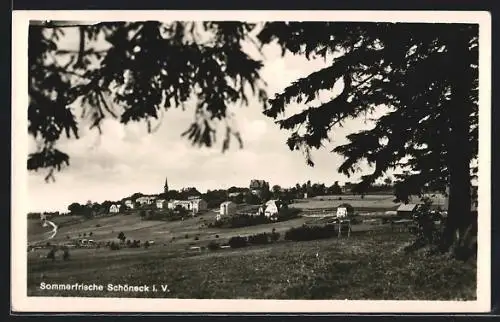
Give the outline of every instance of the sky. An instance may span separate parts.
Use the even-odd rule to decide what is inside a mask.
[[[252,179],[264,179],[272,185],[287,187],[308,181],[324,183],[328,186],[336,182],[354,181],[368,170],[367,165],[360,165],[364,171],[350,178],[336,172],[343,159],[338,155],[330,152],[334,146],[348,142],[345,135],[373,126],[365,118],[347,121],[342,128],[334,128],[332,132],[333,141],[320,150],[313,152],[314,167],[308,166],[303,155],[298,151],[290,151],[285,142],[290,133],[279,129],[272,119],[262,114],[262,106],[254,99],[250,99],[248,106],[234,106],[234,122],[241,134],[244,144],[243,149],[239,149],[237,142],[233,141],[230,150],[222,154],[220,141],[210,148],[192,146],[189,140],[180,136],[194,119],[193,110],[169,109],[165,114],[157,131],[148,135],[146,123],[131,123],[125,126],[113,118],[105,119],[102,124],[102,136],[95,130],[90,130],[86,120],[79,118],[81,139],[61,139],[56,147],[70,155],[70,166],[55,174],[55,182],[45,183],[44,178],[47,171],[29,172],[28,195],[30,211],[67,211],[67,206],[73,202],[85,203],[89,200],[96,202],[121,199],[137,192],[150,194],[162,192],[164,181],[167,176],[170,189],[179,189],[185,187],[195,187],[202,192],[208,189],[228,188],[232,186],[247,187]],[[281,57],[279,48],[271,46],[264,50],[264,66],[261,71],[261,76],[267,83],[268,96],[272,97],[295,80],[327,66],[327,62],[320,60],[309,61],[303,57],[289,55]],[[341,91],[342,86],[339,82],[331,92],[322,93],[321,99],[328,99]],[[64,46],[76,46],[78,39],[67,32]],[[35,151],[36,145],[33,139],[30,143],[30,152]],[[292,106],[292,110],[299,111],[301,106]]]

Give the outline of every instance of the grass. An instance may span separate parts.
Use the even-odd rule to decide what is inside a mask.
[[[69,262],[58,261],[52,262],[38,256],[46,252],[38,251],[28,254],[28,296],[92,296],[117,297],[116,293],[107,292],[51,291],[38,289],[41,282],[60,283],[143,284],[168,284],[169,292],[129,293],[119,293],[120,297],[216,298],[225,299],[259,298],[264,299],[335,299],[460,300],[473,300],[476,296],[476,269],[474,263],[462,263],[442,257],[426,257],[421,253],[405,254],[399,250],[409,237],[403,233],[378,233],[370,234],[357,234],[348,239],[333,239],[305,242],[281,242],[274,244],[216,251],[190,252],[179,246],[154,246],[149,249],[123,249],[115,252],[105,249],[80,249],[72,251],[72,258]]]
[[[363,199],[358,195],[331,195],[327,196],[319,196],[307,199],[302,199],[290,206],[304,210],[331,209],[338,207],[341,203],[348,203],[354,207],[356,211],[377,211],[396,210],[400,203],[394,203],[394,195],[366,195]],[[444,199],[440,196],[436,196],[432,198],[435,205],[440,205],[444,204]],[[414,196],[411,200],[418,201],[418,197]]]

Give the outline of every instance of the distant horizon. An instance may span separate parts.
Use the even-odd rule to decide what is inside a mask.
[[[47,212],[66,212],[69,210],[67,208],[71,203],[76,202],[81,204],[85,204],[89,200],[93,202],[101,203],[107,200],[111,201],[115,201],[125,199],[137,193],[145,195],[158,195],[163,193],[162,189],[158,189],[159,192],[150,192],[136,191],[132,193],[116,198],[102,198],[98,200],[87,199],[84,201],[80,201],[85,199],[76,200],[68,204],[65,208],[53,209],[42,209],[30,210],[30,213]],[[208,190],[212,191],[217,190],[226,190],[232,187],[241,188],[248,188],[250,182],[246,185],[231,185],[225,188],[215,188],[201,189],[194,185],[191,185],[179,188],[170,187],[169,183],[169,191],[179,191],[184,188],[196,188],[200,193],[205,194]],[[274,185],[278,185],[282,188],[288,189],[289,188],[295,187],[295,185],[281,185],[276,183],[272,183],[265,179],[260,179],[269,182],[271,190]],[[330,185],[324,182],[315,182],[311,181],[311,184],[325,184],[326,187],[329,187],[335,183],[333,181]],[[339,185],[342,187],[345,183],[353,181],[347,181],[343,183],[339,181]],[[303,182],[296,182],[304,185],[307,181]],[[47,185],[52,184],[50,183],[46,183]]]
[[[131,194],[114,199],[90,200],[93,203],[101,203],[105,201],[117,202],[124,199],[130,198],[134,194],[138,193],[145,196],[160,195],[164,192],[154,192],[146,193],[138,191]],[[32,210],[28,212],[28,214],[37,213],[52,213],[56,212],[63,213],[68,213],[69,211],[67,206],[65,209],[44,209]],[[207,189],[211,191],[218,190],[227,190],[232,187],[250,189],[248,186],[240,186],[234,185],[227,188],[221,188]],[[348,193],[334,194],[332,196],[353,195],[357,196],[362,194],[349,192]],[[203,190],[199,189],[195,186],[191,186],[183,188],[194,188],[202,194],[207,193],[207,190]],[[311,180],[311,185],[318,184],[325,184],[326,187],[329,187],[335,183],[333,183],[330,185],[322,182],[312,182]],[[374,192],[365,194],[365,196],[385,194],[381,192]],[[347,183],[356,183],[351,181],[343,182],[342,184],[339,180],[339,186],[342,187]],[[437,192],[428,192],[423,195],[428,194],[445,195],[441,193],[436,191]],[[295,185],[291,186],[283,186],[278,184],[281,188],[288,189],[295,187]],[[84,202],[72,201],[81,204],[86,204],[89,199]],[[169,191],[180,191],[182,188],[181,189],[169,189]],[[316,197],[329,196],[327,195],[318,195]],[[386,194],[388,195],[395,196],[392,192],[391,194]],[[415,197],[418,195],[411,195],[411,197]],[[307,182],[300,182],[301,185]],[[270,184],[271,189],[274,184]],[[68,207],[71,203],[67,205]]]

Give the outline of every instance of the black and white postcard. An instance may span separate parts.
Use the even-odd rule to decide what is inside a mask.
[[[491,18],[487,12],[410,11],[19,11],[13,12],[12,201],[12,310],[18,312],[345,312],[487,312],[490,305],[490,168]]]

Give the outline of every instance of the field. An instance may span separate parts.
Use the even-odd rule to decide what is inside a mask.
[[[120,215],[84,220],[78,217],[53,218],[54,222],[60,227],[55,238],[49,241],[54,244],[77,238],[80,234],[92,232],[92,239],[99,241],[117,240],[118,233],[123,231],[127,239],[154,240],[154,245],[149,248],[123,248],[114,252],[107,247],[71,249],[71,259],[63,262],[60,253],[54,262],[46,258],[48,249],[38,249],[27,253],[28,259],[28,296],[74,296],[208,298],[317,299],[365,299],[432,300],[475,299],[476,269],[474,262],[462,263],[439,256],[427,257],[421,252],[405,254],[402,250],[412,237],[405,232],[391,232],[388,225],[371,225],[364,223],[353,226],[353,232],[350,238],[335,238],[304,242],[283,241],[284,232],[290,228],[322,221],[318,219],[301,217],[287,221],[241,228],[208,228],[202,225],[215,218],[215,212],[209,211],[201,216],[174,222],[141,220],[137,214]],[[207,249],[193,250],[189,246],[206,246],[212,240],[223,243],[233,236],[242,236],[265,232],[271,232],[273,228],[282,234],[280,240],[273,244],[212,251]],[[70,283],[109,284],[139,284],[156,285],[156,291],[138,292],[79,291],[41,290],[39,285],[43,282],[53,284]],[[42,228],[38,220],[29,220],[28,234],[31,241],[43,241],[50,227]],[[168,285],[168,291],[161,291],[160,285]]]
[[[445,259],[434,257],[430,259],[419,253],[405,255],[399,249],[408,238],[406,234],[380,234],[353,235],[350,239],[334,239],[306,242],[284,242],[263,246],[254,246],[242,249],[198,252],[187,252],[178,247],[155,246],[150,249],[127,249],[116,251],[105,249],[80,249],[73,252],[71,261],[65,262],[61,261],[51,262],[38,256],[38,251],[29,254],[28,295],[33,296],[97,296],[110,297],[118,295],[112,292],[46,291],[38,288],[41,282],[52,283],[78,283],[127,284],[168,285],[169,292],[119,293],[120,297],[220,298],[307,299],[358,299],[439,300],[466,299],[471,300],[475,298],[475,268],[472,263],[466,265]]]
[[[367,195],[362,198],[358,195],[329,195],[327,196],[319,196],[311,198],[299,200],[291,205],[291,206],[305,211],[325,209],[332,210],[344,203],[347,203],[354,207],[356,212],[381,212],[391,210],[396,210],[400,204],[394,202],[394,195]],[[445,203],[444,197],[440,196],[434,196],[432,199],[434,205],[443,207]],[[416,196],[413,196],[410,200],[416,202],[420,199]]]

